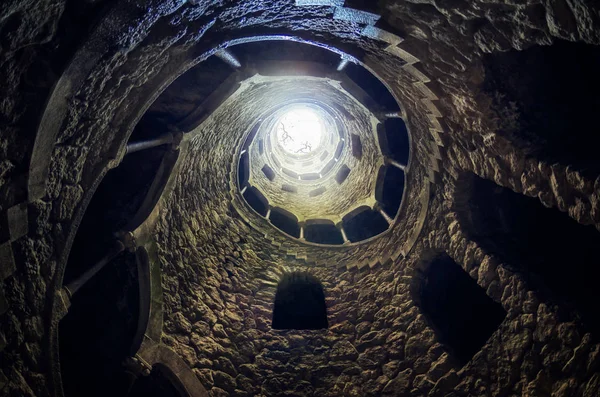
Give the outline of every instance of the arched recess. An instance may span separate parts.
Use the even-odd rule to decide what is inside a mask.
[[[278,285],[275,298],[272,323],[273,329],[320,329],[328,327],[327,312],[323,287],[319,280],[316,277],[304,272],[285,273]]]
[[[300,227],[296,216],[290,212],[284,209],[277,207],[271,208],[271,213],[269,219],[272,224],[289,235],[298,238],[300,235]]]
[[[246,150],[241,156],[239,161],[238,170],[238,182],[240,189],[247,185],[249,180],[250,170],[250,161],[249,154]]]
[[[306,221],[304,228],[304,237],[307,241],[320,244],[343,244],[344,242],[341,232],[332,221],[324,219],[312,219]]]
[[[506,313],[500,304],[491,299],[481,287],[456,263],[447,254],[440,254],[422,262],[413,279],[412,290],[413,299],[434,330],[439,341],[444,344],[451,354],[451,357],[463,367],[480,350],[506,317]]]
[[[404,190],[404,182],[405,178],[404,171],[397,167],[387,165],[381,167],[379,170],[376,182],[375,197],[378,203],[380,203],[384,211],[392,217],[395,217],[400,207]]]
[[[258,213],[263,216],[266,216],[269,208],[269,204],[268,201],[262,192],[255,187],[250,187],[242,194],[249,206],[254,209]]]
[[[144,248],[134,249],[126,242],[129,249],[123,251],[124,244],[119,242],[122,251],[115,251],[116,238],[127,238],[123,231],[134,231],[146,221],[156,206],[165,188],[178,157],[178,151],[166,146],[159,146],[128,154],[118,167],[108,172],[96,189],[77,231],[64,273],[62,291],[69,296],[70,304],[67,312],[58,325],[58,347],[61,370],[60,383],[66,396],[78,396],[88,387],[87,395],[117,395],[126,388],[127,381],[122,366],[123,361],[136,352],[150,320],[151,284],[150,264]],[[96,357],[90,364],[89,357]]]
[[[406,166],[409,160],[409,147],[410,143],[407,126],[403,119],[399,118],[387,118],[384,123],[378,125],[378,139],[381,151],[383,155]]]
[[[584,324],[596,333],[600,332],[600,310],[597,304],[600,294],[596,281],[600,276],[600,260],[598,256],[598,247],[600,247],[600,233],[592,226],[581,225],[564,213],[555,208],[545,208],[538,199],[519,194],[473,174],[468,174],[460,177],[458,199],[456,203],[456,210],[469,238],[476,242],[486,251],[494,254],[514,270],[522,275],[525,280],[543,296],[550,300],[570,303],[582,316]]]
[[[140,315],[139,284],[135,255],[127,251],[120,254],[104,267],[98,274],[79,289],[73,297],[67,315],[59,322],[58,337],[62,387],[66,397],[118,395],[127,388],[127,378],[122,369],[122,363],[125,358],[129,357]]]
[[[383,216],[378,212],[367,206],[362,206],[352,211],[343,217],[342,221],[343,227],[346,233],[347,237],[351,242],[355,242],[367,239],[383,232],[388,229],[389,225]]]
[[[381,81],[368,70],[360,66],[350,62],[345,69],[347,76],[367,94],[375,103],[377,107],[387,112],[397,112],[400,110],[397,102],[385,85],[381,83]]]
[[[110,171],[102,180],[89,205],[75,237],[64,274],[64,283],[72,294],[70,307],[65,317],[61,319],[58,331],[59,354],[61,366],[61,382],[66,396],[79,396],[86,387],[93,388],[86,395],[103,395],[119,393],[126,383],[122,369],[123,360],[133,354],[141,343],[140,324],[147,324],[150,307],[149,285],[150,281],[149,265],[142,248],[138,253],[123,251],[114,257],[77,290],[72,287],[89,270],[111,251],[116,232],[129,228],[136,229],[149,215],[155,206],[165,186],[177,158],[177,152],[164,147],[157,147],[127,155],[119,167]],[[90,364],[89,357],[96,357]]]

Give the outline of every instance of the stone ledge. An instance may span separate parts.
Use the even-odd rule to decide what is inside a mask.
[[[398,57],[403,60],[409,65],[414,64],[420,61],[420,60],[411,54],[404,50],[396,46],[390,46],[385,49],[385,51],[393,55]]]
[[[374,26],[370,25],[364,28],[361,32],[361,35],[367,37],[385,42],[392,46],[396,46],[404,40],[400,37],[394,34]]]
[[[339,20],[356,23],[362,24],[373,25],[380,19],[379,15],[368,12],[346,7],[339,7],[335,9],[333,18]]]

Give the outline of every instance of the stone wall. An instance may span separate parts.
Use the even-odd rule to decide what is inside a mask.
[[[600,179],[562,161],[541,159],[514,139],[520,124],[508,134],[499,133],[500,119],[512,113],[482,89],[487,72],[481,54],[523,49],[561,39],[600,45],[599,12],[594,3],[565,0],[520,2],[381,1],[371,10],[384,17],[378,26],[370,14],[355,13],[336,1],[295,2],[272,1],[231,3],[139,1],[6,1],[0,7],[0,77],[3,89],[0,110],[0,247],[2,290],[0,297],[0,394],[42,396],[56,393],[56,363],[47,332],[54,318],[53,307],[77,225],[103,174],[120,159],[125,142],[144,111],[170,82],[225,41],[253,34],[280,33],[318,41],[358,57],[385,80],[404,105],[414,139],[413,148],[427,165],[413,174],[421,185],[426,177],[435,183],[425,229],[408,258],[392,255],[411,235],[400,224],[397,237],[377,239],[368,249],[354,248],[315,255],[331,263],[359,264],[351,271],[318,265],[308,267],[325,285],[331,319],[329,331],[284,333],[267,330],[276,279],[287,268],[307,268],[308,251],[276,235],[280,249],[237,217],[217,183],[228,177],[221,168],[197,190],[174,193],[185,199],[166,214],[160,238],[165,272],[166,342],[179,350],[214,396],[239,390],[251,394],[275,395],[291,388],[291,377],[323,380],[313,385],[313,395],[360,395],[380,389],[396,395],[408,390],[417,395],[509,395],[598,395],[598,346],[576,321],[564,320],[558,308],[545,302],[508,266],[470,241],[454,205],[461,201],[460,176],[469,171],[520,193],[538,197],[541,204],[566,212],[576,223],[600,225]],[[453,365],[408,294],[413,266],[429,251],[445,251],[508,311],[508,317],[480,354],[462,370]],[[356,271],[382,254],[397,259],[383,267]],[[408,225],[418,223],[419,205],[405,217]],[[344,6],[361,8],[365,2],[346,1]],[[383,26],[398,35],[385,35],[375,29]],[[292,372],[282,360],[302,369]],[[264,381],[259,386],[251,381],[255,375]],[[420,203],[418,193],[408,200]]]

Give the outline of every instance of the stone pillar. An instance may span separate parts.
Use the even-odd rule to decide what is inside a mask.
[[[376,209],[383,217],[387,222],[390,226],[393,222],[393,219],[382,209],[381,205],[377,205],[376,208]]]
[[[400,170],[405,171],[406,165],[400,163],[390,158],[386,157],[385,159],[385,163],[393,166],[400,169]]]
[[[127,144],[126,154],[128,154],[159,146],[166,144],[170,144],[174,142],[174,138],[173,134],[169,133],[153,139],[148,140],[144,141],[135,142]]]
[[[341,222],[337,224],[336,225],[342,236],[344,243],[345,244],[349,244],[350,242],[343,227],[343,223]]]
[[[81,276],[64,287],[67,294],[70,298],[82,287],[110,262],[110,261],[120,253],[125,250],[125,245],[119,240],[116,239],[108,253],[93,266],[89,269]]]
[[[226,49],[223,49],[216,52],[215,55],[216,56],[232,67],[236,69],[241,67],[241,63],[239,61],[232,52]]]
[[[300,235],[299,239],[305,241],[304,234],[304,230],[305,222],[299,222],[298,224],[300,228]]]
[[[342,58],[340,62],[337,67],[337,71],[343,71],[348,64],[349,63],[349,59],[345,58]]]

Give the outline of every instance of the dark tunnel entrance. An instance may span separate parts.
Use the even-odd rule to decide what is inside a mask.
[[[415,298],[422,311],[432,324],[441,342],[447,346],[456,360],[463,366],[479,351],[505,318],[506,314],[501,305],[492,300],[480,286],[457,264],[447,254],[434,259],[420,275]]]
[[[275,299],[272,323],[272,329],[319,329],[328,328],[327,312],[325,302],[325,297],[323,287],[317,278],[307,273],[301,272],[288,273],[284,275],[278,285]]]
[[[485,55],[484,60],[486,75],[484,88],[493,100],[493,106],[499,114],[501,132],[510,137],[515,143],[539,158],[547,161],[573,165],[580,169],[586,169],[597,174],[600,170],[598,159],[598,147],[600,147],[600,133],[596,132],[598,110],[600,106],[600,77],[598,73],[600,69],[600,47],[592,45],[557,40],[552,46],[535,46],[523,51],[512,51]]]
[[[469,210],[462,213],[470,229],[471,237],[486,250],[495,254],[518,272],[522,273],[532,286],[550,298],[571,303],[581,313],[585,324],[597,333],[600,329],[600,310],[597,303],[600,297],[600,291],[597,285],[600,274],[598,250],[600,246],[600,233],[592,226],[581,225],[564,213],[556,209],[544,207],[538,199],[525,196],[499,186],[488,180],[473,176]]]

